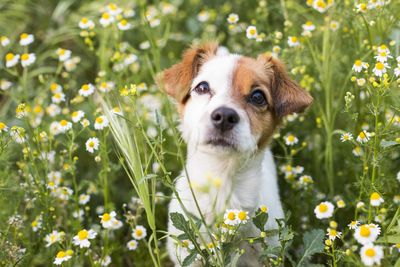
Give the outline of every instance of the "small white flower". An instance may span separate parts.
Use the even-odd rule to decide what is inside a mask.
[[[383,250],[381,246],[375,246],[371,243],[366,245],[361,248],[360,253],[361,259],[363,263],[367,266],[372,266],[375,264],[380,265],[381,261],[384,256],[384,254]]]
[[[81,88],[79,90],[79,95],[86,97],[87,97],[94,93],[95,87],[90,83],[86,84],[83,84]]]
[[[224,214],[224,224],[232,226],[235,226],[239,224],[239,221],[237,217],[238,213],[238,210],[234,209],[227,209]]]
[[[36,57],[34,53],[26,53],[21,55],[21,65],[24,67],[26,67],[34,63],[36,59]]]
[[[332,228],[328,228],[327,231],[327,235],[329,239],[333,241],[334,240],[337,238],[340,238],[342,234],[342,233],[337,231],[337,230]]]
[[[138,246],[138,242],[134,239],[130,240],[127,244],[127,246],[128,250],[132,251],[136,250]]]
[[[7,132],[8,131],[8,127],[5,123],[1,122],[0,123],[0,133]]]
[[[123,19],[124,20],[119,21],[117,25],[120,30],[124,31],[128,30],[132,28],[132,26],[127,20]]]
[[[10,41],[9,38],[8,38],[5,36],[0,36],[0,42],[3,47],[7,47],[5,46],[9,45]]]
[[[20,58],[21,57],[17,54],[9,53],[7,53],[5,57],[6,63],[6,67],[9,68],[10,68],[16,65],[18,62]]]
[[[341,142],[344,142],[353,140],[353,135],[350,133],[343,133],[340,138]]]
[[[117,212],[113,211],[109,213],[104,213],[98,217],[101,219],[100,223],[102,224],[103,228],[108,229],[113,228],[115,225],[114,221],[118,219],[114,218],[116,217],[116,213]]]
[[[80,231],[79,231],[76,236],[73,237],[73,244],[80,247],[81,248],[86,248],[90,247],[90,239],[94,239],[97,235],[97,234],[94,230],[90,229],[89,231],[85,229],[84,229]]]
[[[91,138],[90,138],[86,141],[85,146],[86,146],[86,150],[91,153],[94,153],[95,150],[98,150],[100,142],[99,144],[99,142],[98,138],[94,137],[93,137]]]
[[[5,79],[0,79],[0,89],[4,91],[8,90],[9,89],[10,89],[13,84],[13,83]]]
[[[257,30],[258,29],[254,26],[252,25],[248,27],[247,26],[246,33],[246,37],[249,39],[256,39],[258,35]]]
[[[113,21],[114,23],[114,17],[109,14],[108,12],[104,12],[101,17],[99,21],[102,26],[105,27],[109,26]]]
[[[300,45],[300,43],[298,37],[294,36],[289,36],[288,39],[288,43],[289,47],[296,47]]]
[[[400,65],[398,66],[394,69],[394,73],[396,77],[399,77],[400,75]]]
[[[316,27],[315,26],[311,21],[307,21],[306,23],[302,25],[303,30],[306,31],[310,31],[310,32],[315,30]]]
[[[97,130],[102,130],[106,127],[107,127],[109,123],[107,118],[104,116],[100,116],[95,119],[94,128]]]
[[[107,255],[101,259],[100,260],[99,262],[101,266],[105,267],[111,264],[112,260],[110,256],[108,255]]]
[[[289,134],[284,137],[286,145],[291,146],[297,144],[299,141],[297,137],[291,134]]]
[[[352,151],[353,155],[357,157],[363,156],[364,154],[364,152],[360,146],[356,146]]]
[[[360,60],[356,60],[353,65],[352,70],[358,73],[362,71],[363,69],[367,69],[368,67],[368,63],[364,62]]]
[[[146,237],[147,233],[147,232],[146,228],[140,225],[137,225],[134,230],[133,228],[132,237],[137,240],[140,240]]]
[[[400,183],[400,170],[397,174],[397,179]]]
[[[236,24],[239,20],[239,16],[237,15],[238,14],[232,13],[228,16],[227,20],[229,24]]]
[[[79,25],[79,27],[82,29],[93,29],[94,27],[95,26],[93,21],[85,17],[84,17],[80,20]]]
[[[46,247],[48,247],[55,243],[60,242],[61,242],[66,233],[62,232],[59,232],[55,230],[53,230],[53,231],[45,236],[44,240],[47,244],[46,243]]]
[[[354,236],[357,241],[361,244],[365,245],[373,242],[376,240],[380,233],[380,228],[378,225],[372,224],[365,224],[356,228],[355,231]]]
[[[53,94],[62,92],[62,86],[56,83],[51,83],[50,85],[50,89]]]
[[[327,201],[321,203],[315,207],[314,212],[317,218],[320,219],[328,218],[332,217],[334,211],[334,207],[332,203]]]
[[[330,24],[330,28],[332,31],[336,31],[338,30],[340,25],[339,22],[335,21],[331,21]]]
[[[86,205],[90,200],[90,195],[85,194],[81,194],[80,196],[79,194],[79,204],[84,205]]]
[[[66,251],[59,251],[57,254],[53,263],[56,265],[62,265],[63,262],[67,261],[72,258],[73,252],[72,250],[68,250]]]
[[[370,197],[370,204],[373,206],[377,207],[381,205],[384,201],[384,200],[379,193],[375,192],[373,192]]]
[[[371,133],[370,133],[366,131],[361,131],[357,137],[357,142],[361,143],[365,143],[369,141],[371,136]]]
[[[391,68],[390,67],[387,63],[377,62],[374,67],[373,72],[376,76],[380,77],[387,72],[387,68]]]
[[[56,51],[57,56],[58,54],[59,60],[59,61],[63,62],[67,60],[71,57],[71,51],[66,49],[60,48],[59,47]]]
[[[100,85],[98,87],[99,91],[106,93],[114,89],[115,87],[115,83],[111,81],[107,81],[109,82],[104,82],[100,83]]]
[[[64,133],[68,131],[72,128],[72,123],[66,120],[62,120],[59,122],[59,126],[58,128],[61,133]]]
[[[59,92],[54,94],[53,93],[52,99],[51,97],[53,103],[58,104],[65,101],[65,94],[61,92]]]
[[[109,13],[111,16],[115,16],[119,15],[122,11],[122,9],[117,6],[117,5],[113,3],[109,3],[106,7],[106,9]]]
[[[85,115],[85,113],[81,110],[77,110],[79,111],[75,111],[71,114],[71,118],[74,123],[76,123],[80,121],[81,121],[81,120]]]
[[[20,40],[19,42],[21,46],[26,46],[34,42],[34,36],[32,34],[22,33],[20,36]]]
[[[357,221],[351,221],[348,225],[349,229],[353,230],[357,229],[360,223],[360,222],[356,220]]]
[[[197,16],[197,19],[201,22],[205,22],[209,19],[210,15],[210,13],[208,12],[209,11],[203,10],[199,12]]]

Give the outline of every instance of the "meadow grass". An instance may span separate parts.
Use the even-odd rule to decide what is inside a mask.
[[[400,266],[400,130],[400,5],[398,1],[371,0],[349,1],[306,0],[254,1],[137,1],[1,0],[0,8],[0,266],[172,266],[166,248],[168,218],[183,234],[171,237],[189,253],[180,263],[186,267],[196,261],[206,266],[235,266],[243,251],[239,242],[257,243],[263,249],[259,260],[268,266]],[[292,77],[314,97],[313,106],[304,114],[293,114],[286,117],[280,130],[275,133],[271,146],[277,163],[280,187],[286,218],[278,222],[279,229],[267,230],[263,227],[268,217],[268,207],[262,206],[253,213],[229,206],[213,225],[207,225],[202,214],[198,218],[185,208],[174,186],[174,180],[185,167],[185,145],[178,130],[179,120],[174,104],[156,81],[160,71],[179,61],[182,51],[191,44],[214,39],[233,52],[255,57],[260,54],[272,54],[285,62]],[[255,224],[261,235],[243,239],[238,233],[245,224]],[[184,212],[168,215],[168,203],[172,196],[178,200]],[[219,186],[217,174],[207,177],[208,183],[203,191]],[[264,237],[277,236],[280,245],[272,247]],[[191,186],[193,196],[197,188]]]

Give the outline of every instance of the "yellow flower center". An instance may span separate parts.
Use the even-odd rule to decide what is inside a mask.
[[[365,255],[369,257],[374,257],[375,255],[376,254],[374,249],[372,248],[368,248],[367,250],[366,248]]]
[[[256,29],[252,28],[249,30],[250,35],[255,35],[256,33]]]
[[[71,256],[75,253],[70,249],[69,248],[66,252],[66,254],[69,256]]]
[[[102,19],[108,20],[110,17],[110,15],[106,12],[102,14]]]
[[[122,20],[120,21],[121,25],[126,26],[128,22],[126,21],[128,20],[123,19],[125,20]]]
[[[81,88],[82,90],[87,91],[89,90],[89,85],[88,84],[84,84]]]
[[[321,8],[325,8],[326,7],[326,3],[323,1],[319,1],[316,3],[317,7]]]
[[[359,10],[365,11],[367,9],[367,5],[365,3],[361,3],[359,7],[361,9]]]
[[[135,233],[138,237],[142,236],[143,232],[141,229],[137,229],[136,228]]]
[[[25,54],[27,53],[21,55],[21,60],[25,61],[29,59],[29,54]]]
[[[118,9],[117,8],[117,6],[115,4],[111,3],[108,5],[109,9],[114,10]]]
[[[360,228],[360,235],[363,237],[369,237],[371,233],[370,228],[366,225],[362,225]]]
[[[52,234],[51,234],[49,239],[50,239],[51,242],[54,242],[56,239],[56,235]]]
[[[66,252],[63,251],[59,251],[56,256],[56,258],[63,258],[67,256]]]
[[[269,210],[268,209],[265,205],[262,205],[260,208],[261,211],[265,213]]]
[[[84,24],[88,23],[88,19],[85,17],[84,16],[81,20],[82,23]]]
[[[1,122],[0,123],[0,130],[4,130],[6,128],[6,124],[5,124]]]
[[[55,91],[58,87],[59,86],[55,83],[52,83],[50,86],[51,91]]]
[[[247,213],[244,211],[240,211],[238,214],[238,218],[242,221],[244,221],[247,217]]]
[[[87,230],[82,230],[78,232],[78,236],[79,240],[84,240],[88,238],[89,234]]]
[[[79,113],[76,111],[75,110],[72,114],[72,117],[77,117]]]
[[[291,41],[294,43],[296,43],[298,40],[298,38],[296,37],[291,37]]]
[[[14,54],[12,53],[7,53],[6,58],[5,56],[6,60],[6,61],[10,61],[13,60],[14,56]]]
[[[295,141],[295,137],[293,135],[289,135],[287,138],[288,141],[290,142],[294,142]]]
[[[387,55],[388,54],[384,51],[383,50],[380,54],[380,56],[386,57]]]
[[[336,236],[337,235],[337,231],[334,229],[330,229],[329,231],[329,235],[332,236]]]
[[[354,64],[355,65],[359,67],[362,66],[362,61],[360,60],[356,60]]]
[[[107,83],[106,82],[102,82],[100,86],[103,88],[106,88],[107,87]],[[122,21],[121,22],[122,24]]]
[[[378,70],[383,70],[385,67],[383,63],[379,62],[377,64],[376,62],[375,68]]]
[[[305,25],[310,26],[314,25],[313,24],[311,21],[307,21],[305,24]]]
[[[58,52],[59,55],[64,55],[66,51],[65,49],[59,49]]]
[[[54,182],[49,182],[48,185],[50,187],[54,187],[55,183],[54,185]]]
[[[36,227],[38,224],[38,222],[36,220],[32,222],[31,225],[32,227]]]
[[[371,194],[370,199],[373,200],[379,200],[381,198],[379,194],[376,192],[375,192]]]
[[[102,121],[104,121],[102,117],[97,117],[95,121],[97,121],[95,122],[100,124],[104,122]]]
[[[228,217],[229,220],[234,220],[235,218],[235,213],[233,212],[229,212],[227,217]]]
[[[69,122],[65,120],[61,120],[60,123],[61,126],[66,126],[68,123]]]
[[[111,217],[108,213],[104,213],[102,217],[102,221],[106,222],[110,220],[111,218]]]
[[[365,133],[364,132],[360,132],[359,136],[361,139],[365,139],[366,137]]]
[[[20,39],[24,39],[28,38],[28,34],[27,33],[23,33],[20,35]]]
[[[321,203],[318,208],[321,213],[324,213],[328,211],[328,206],[326,204],[322,203]]]

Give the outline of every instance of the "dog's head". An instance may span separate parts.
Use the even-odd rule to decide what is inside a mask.
[[[161,78],[165,91],[178,102],[178,111],[182,119],[181,128],[183,137],[189,146],[201,146],[202,148],[221,151],[251,153],[267,145],[277,126],[285,115],[301,112],[312,103],[312,98],[309,94],[290,79],[283,65],[279,60],[266,55],[261,55],[256,59],[228,53],[219,49],[217,43],[207,43],[199,46],[193,46],[184,53],[181,62],[164,71]]]

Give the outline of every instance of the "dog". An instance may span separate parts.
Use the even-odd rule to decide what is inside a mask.
[[[208,226],[228,208],[241,209],[253,214],[261,204],[268,207],[269,218],[266,224],[266,229],[277,229],[276,219],[284,217],[278,189],[276,168],[269,145],[273,135],[284,117],[289,114],[303,112],[313,101],[312,96],[289,77],[282,62],[278,59],[266,54],[253,58],[228,53],[226,48],[221,49],[215,41],[192,46],[183,53],[182,61],[165,70],[161,75],[161,82],[165,92],[175,100],[181,121],[180,126],[182,137],[187,144],[187,161],[185,171],[176,179],[176,189],[186,210],[199,217],[198,206]],[[239,266],[261,266],[258,262],[258,247],[245,247],[246,252],[239,258]],[[173,239],[169,237],[167,246],[172,261],[178,266],[188,254],[186,250],[179,247]],[[169,213],[176,212],[183,214],[182,204],[174,197],[169,204]],[[218,186],[212,186],[205,192],[201,189],[211,180],[207,176],[218,176]],[[260,236],[255,227],[245,227],[241,234],[245,236]],[[175,228],[170,219],[169,224],[169,233],[175,235],[183,234]],[[189,180],[197,201],[197,205],[190,188]]]

